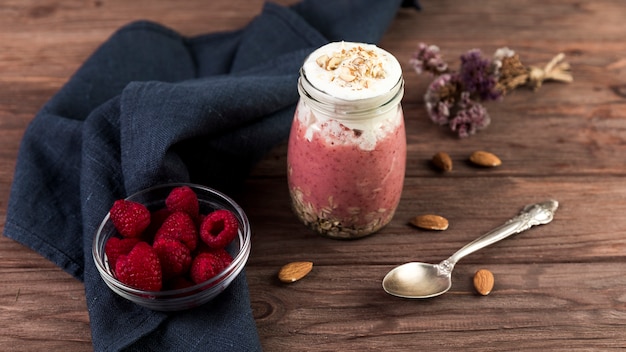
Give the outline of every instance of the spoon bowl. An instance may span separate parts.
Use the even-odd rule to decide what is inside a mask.
[[[383,287],[387,293],[404,298],[426,298],[436,296],[447,292],[451,287],[451,275],[441,275],[441,271],[438,265],[418,262],[410,262],[399,266],[390,271],[383,279]]]
[[[391,295],[406,298],[427,298],[440,295],[448,291],[452,286],[451,277],[452,271],[456,263],[465,256],[512,235],[526,230],[535,225],[547,224],[552,221],[555,212],[558,207],[558,201],[550,200],[545,202],[528,205],[516,216],[497,228],[476,239],[460,249],[447,259],[438,264],[432,264],[417,262],[411,262],[403,264],[394,268],[383,278],[382,285],[384,290]]]

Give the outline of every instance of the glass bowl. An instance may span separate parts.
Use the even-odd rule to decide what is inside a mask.
[[[140,191],[125,199],[144,204],[151,212],[165,207],[165,199],[173,188],[187,185],[196,192],[199,201],[201,214],[205,214],[218,209],[226,209],[232,212],[237,217],[239,224],[238,234],[226,249],[233,256],[233,261],[221,273],[209,280],[190,287],[174,290],[152,291],[145,291],[128,286],[117,280],[114,276],[107,259],[104,248],[107,241],[111,236],[116,236],[117,232],[107,214],[97,230],[93,243],[92,254],[97,268],[102,278],[109,288],[122,297],[147,308],[160,311],[177,311],[192,308],[203,304],[211,300],[228,287],[243,269],[249,257],[251,242],[251,231],[248,219],[242,208],[226,195],[220,192],[204,186],[184,183],[176,183],[157,186]]]

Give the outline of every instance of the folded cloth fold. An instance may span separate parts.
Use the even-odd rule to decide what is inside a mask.
[[[96,351],[138,350],[185,351],[259,351],[261,347],[251,310],[245,271],[215,300],[195,309],[173,313],[151,311],[118,297],[106,287],[95,268],[91,254],[92,241],[97,227],[115,199],[122,198],[141,189],[163,182],[191,182],[203,184],[228,192],[240,185],[256,162],[271,148],[287,138],[298,94],[296,89],[299,66],[312,50],[330,41],[345,40],[377,43],[403,1],[345,0],[329,2],[322,0],[305,0],[290,7],[267,3],[260,14],[241,30],[217,33],[188,38],[158,24],[144,21],[132,23],[120,29],[103,43],[35,117],[26,130],[21,144],[8,206],[4,235],[32,248],[80,280],[84,281],[94,347]]]

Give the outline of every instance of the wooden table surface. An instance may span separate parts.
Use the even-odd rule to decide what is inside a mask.
[[[404,193],[394,220],[378,234],[356,241],[335,241],[312,234],[299,223],[290,210],[286,181],[286,146],[280,145],[259,165],[236,198],[248,213],[253,227],[253,247],[247,271],[253,309],[264,351],[277,351],[560,350],[575,351],[608,350],[626,347],[626,102],[626,3],[621,0],[520,0],[471,2],[446,0],[422,0],[423,12],[401,9],[379,46],[393,52],[403,65],[406,87],[403,103],[407,127],[408,155]],[[135,19],[152,19],[188,35],[240,28],[261,10],[262,0],[232,1],[62,0],[58,1],[0,0],[0,226],[5,224],[8,197],[20,140],[30,120],[98,45],[119,27]],[[422,98],[430,78],[414,74],[407,62],[419,42],[439,45],[453,67],[458,67],[458,57],[469,49],[480,48],[486,55],[505,45],[517,52],[525,63],[543,65],[561,51],[573,67],[574,83],[547,83],[537,91],[519,88],[500,102],[487,103],[492,125],[475,135],[462,140],[428,120]],[[31,351],[38,350],[91,351],[89,323],[82,284],[31,250],[2,236],[0,240],[0,351]],[[408,300],[389,296],[380,288],[383,275],[395,265],[412,260],[438,262],[470,241],[516,214],[525,204],[553,198],[561,205],[552,224],[537,227],[466,257],[456,266],[451,292],[429,300]],[[275,278],[281,265],[298,260],[313,261],[314,269],[306,279],[286,286]],[[407,221],[420,213],[437,213],[451,220],[449,230],[431,233],[411,227]],[[504,164],[496,169],[478,169],[467,163],[468,154],[481,148],[499,155]],[[495,273],[494,292],[485,297],[474,294],[470,278],[482,267]],[[455,164],[454,171],[442,175],[431,168],[428,161],[436,151],[448,151]]]

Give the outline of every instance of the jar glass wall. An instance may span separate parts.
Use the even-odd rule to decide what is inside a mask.
[[[406,140],[403,113],[400,103],[403,93],[403,81],[397,60],[387,52],[372,45],[342,42],[329,44],[327,50],[315,51],[303,66],[299,82],[300,98],[293,121],[288,148],[288,183],[294,212],[305,225],[322,235],[334,238],[346,239],[363,237],[379,230],[392,219],[400,199],[404,180],[406,157]],[[337,52],[341,59],[338,65],[330,69],[325,65]],[[331,82],[336,80],[337,86],[325,86],[325,80]],[[377,65],[382,71],[375,73],[369,68]],[[351,72],[352,76],[344,77]]]

